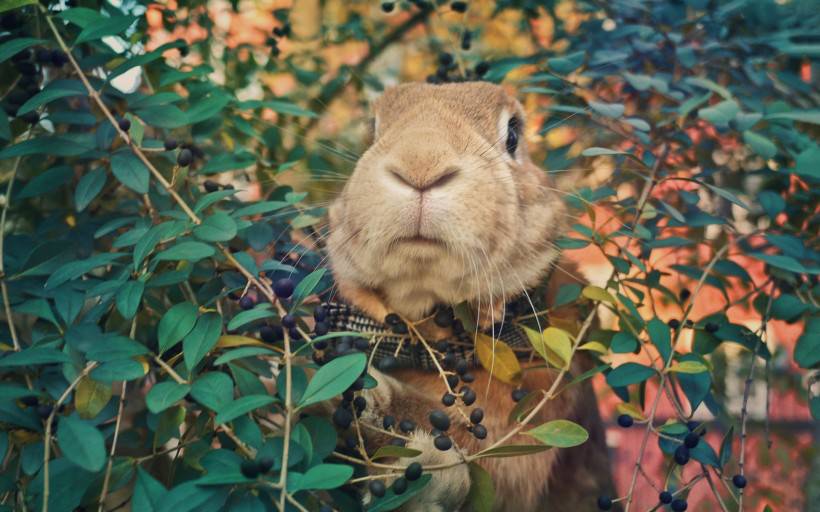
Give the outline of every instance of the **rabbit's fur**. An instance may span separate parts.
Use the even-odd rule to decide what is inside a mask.
[[[563,200],[546,173],[529,159],[524,134],[519,135],[517,149],[510,154],[507,144],[510,116],[516,116],[524,128],[522,106],[499,86],[481,82],[438,85],[407,84],[388,89],[374,104],[374,144],[363,154],[339,198],[330,208],[329,260],[341,297],[379,321],[392,311],[413,322],[428,316],[436,304],[472,303],[482,326],[500,322],[504,304],[539,282],[559,257],[554,242],[565,230],[566,214]],[[539,510],[595,510],[596,495],[612,492],[604,434],[591,385],[587,382],[563,392],[540,412],[530,425],[564,417],[583,424],[590,433],[590,441],[576,448],[548,451],[522,457],[482,459],[479,463],[491,473],[496,489],[496,510],[532,511]],[[386,376],[373,370],[380,383],[368,396],[367,414],[376,422],[384,413],[413,420],[422,427],[428,427],[428,411],[441,408],[442,381],[436,373],[405,369]],[[454,407],[446,408],[454,423],[448,432],[459,447],[470,453],[490,445],[513,427],[507,419],[515,404],[509,396],[513,387],[491,378],[486,370],[475,368],[476,407],[484,407],[488,437],[481,442],[473,437]],[[402,510],[461,510],[469,489],[469,474],[465,464],[436,473],[428,488]],[[426,466],[460,459],[457,450],[437,451],[425,430],[420,427],[409,446],[417,446],[425,452],[416,459]],[[549,388],[557,372],[548,369],[526,370],[522,386],[530,390]],[[533,438],[519,434],[509,441],[513,444],[536,444]],[[549,286],[552,295],[566,276],[557,271]],[[584,357],[578,355],[572,373],[583,371]]]

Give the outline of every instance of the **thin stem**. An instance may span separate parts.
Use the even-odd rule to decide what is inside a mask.
[[[108,493],[114,457],[118,441],[122,418],[123,417],[124,405],[127,387],[127,381],[123,381],[121,391],[113,438],[102,489],[99,502],[98,512],[103,512],[104,507],[104,503]]]

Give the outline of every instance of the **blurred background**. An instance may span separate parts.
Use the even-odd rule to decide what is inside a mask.
[[[526,134],[531,152],[569,193],[610,185],[618,198],[638,196],[641,181],[618,172],[623,163],[608,157],[575,161],[584,148],[613,140],[610,126],[585,117],[583,110],[565,104],[569,88],[576,97],[626,104],[627,113],[654,122],[661,121],[670,108],[664,97],[681,100],[664,85],[654,90],[615,77],[626,67],[643,67],[667,84],[685,75],[722,78],[724,83],[751,81],[750,77],[719,73],[744,67],[729,48],[740,40],[766,36],[785,28],[772,23],[780,16],[793,32],[796,18],[817,19],[818,2],[713,2],[709,1],[559,2],[498,1],[440,2],[437,9],[425,12],[412,2],[343,1],[339,0],[254,1],[212,0],[200,3],[167,1],[150,4],[145,12],[150,37],[146,52],[182,38],[190,45],[189,53],[167,52],[170,61],[210,77],[245,101],[283,97],[316,114],[306,118],[286,117],[288,110],[264,109],[259,118],[245,121],[279,126],[260,131],[271,161],[260,170],[219,173],[215,178],[243,189],[246,199],[259,198],[272,183],[309,191],[316,219],[341,186],[369,141],[368,103],[386,87],[408,81],[446,81],[486,71],[483,78],[501,83],[520,99],[528,115]],[[775,357],[764,366],[759,363],[749,388],[746,472],[754,483],[748,493],[747,510],[820,510],[818,439],[819,430],[807,407],[805,381],[790,356],[804,325],[786,318],[767,322],[764,336]],[[701,119],[679,127],[691,137],[689,148],[680,148],[669,157],[680,177],[701,172],[704,165],[725,170],[720,182],[735,188],[740,199],[750,200],[763,178],[754,171],[777,169],[778,162],[758,154],[735,135],[716,130]],[[749,352],[736,345],[724,345],[713,354],[717,387],[726,400],[722,415],[700,406],[693,419],[709,423],[706,440],[718,447],[731,424],[740,416],[749,368]],[[758,331],[762,316],[747,297],[768,279],[763,262],[737,253],[733,258],[748,274],[724,289],[705,287],[691,312],[696,320],[723,308],[731,321]],[[619,428],[614,422],[618,400],[599,378],[596,382],[615,464],[613,470],[621,495],[628,487],[642,432]],[[779,51],[778,67],[784,88],[793,87],[807,107],[817,106],[816,70],[817,32],[811,44]],[[613,267],[605,252],[592,245],[567,251],[593,283],[604,284]],[[589,43],[587,69],[597,73],[575,73],[571,61],[567,78],[546,74],[542,59],[575,51],[579,39]],[[708,245],[653,251],[652,264],[661,270],[698,261],[697,252],[709,255]],[[736,204],[700,195],[715,214],[730,217],[742,230],[752,231],[756,221]],[[700,485],[689,497],[689,510],[718,510],[709,489]],[[666,471],[663,453],[651,448],[645,456],[645,471],[660,482]],[[639,510],[655,505],[659,490],[641,478],[636,500]],[[670,271],[662,280],[676,295],[693,284],[685,276]],[[595,206],[578,221],[588,224],[618,214],[608,206]],[[661,299],[655,312],[662,320],[681,316],[680,305]],[[717,228],[681,229],[681,236],[717,240]],[[137,89],[143,78],[137,69],[118,78],[121,89]],[[698,191],[682,182],[667,182],[658,194],[670,196],[681,190]],[[672,55],[653,55],[653,48],[671,36],[677,49]],[[241,154],[242,148],[224,131],[215,143]],[[619,32],[626,27],[631,33],[645,31],[646,48]],[[658,424],[675,415],[669,403],[658,412]],[[706,61],[687,66],[686,58]],[[618,147],[635,147],[627,138]],[[740,448],[736,432],[734,454]],[[758,57],[772,58],[763,50]]]

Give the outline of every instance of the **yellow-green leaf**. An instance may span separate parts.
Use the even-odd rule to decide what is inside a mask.
[[[492,373],[492,375],[503,382],[511,384],[517,383],[521,376],[521,367],[517,357],[513,350],[505,343],[499,340],[493,340],[491,337],[484,334],[478,333],[475,339],[476,353],[482,366]]]
[[[394,445],[386,445],[381,447],[370,457],[372,460],[376,460],[386,458],[412,458],[421,454],[422,452],[418,450]]]
[[[708,371],[708,367],[702,363],[697,361],[683,361],[673,364],[669,369],[669,371],[673,372],[693,374],[702,373]]]
[[[618,403],[616,407],[619,414],[625,414],[639,420],[644,420],[645,418],[642,411],[639,407],[634,404],[630,403]]]
[[[257,339],[245,336],[235,335],[223,335],[219,337],[215,347],[224,348],[243,346],[251,345],[266,346],[263,342]]]
[[[589,436],[588,432],[581,426],[571,421],[560,419],[548,422],[523,433],[533,437],[548,446],[565,448],[579,445],[585,442]]]
[[[523,326],[522,327],[534,349],[551,365],[558,368],[562,368],[565,364],[562,357],[548,346],[542,333],[540,333],[536,330]]]
[[[75,393],[74,402],[76,410],[81,418],[86,419],[90,419],[96,417],[108,403],[112,396],[112,392],[111,385],[95,381],[86,376],[79,380]]]
[[[607,347],[601,343],[596,341],[590,341],[578,347],[581,350],[586,350],[596,352],[602,354],[606,354],[608,351]]]
[[[601,287],[589,285],[584,288],[582,292],[583,296],[591,300],[612,303],[610,304],[615,304],[615,300],[613,296],[607,291]]]
[[[470,480],[470,489],[466,501],[473,512],[492,512],[495,500],[495,491],[493,481],[491,475],[483,468],[478,464],[473,462],[468,465]]]

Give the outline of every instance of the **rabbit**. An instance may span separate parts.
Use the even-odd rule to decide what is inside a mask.
[[[523,132],[525,118],[521,104],[500,86],[485,82],[436,84],[406,83],[386,90],[374,103],[373,143],[360,158],[340,194],[329,207],[328,259],[340,299],[380,323],[391,312],[412,323],[428,319],[438,305],[472,304],[481,328],[501,322],[506,302],[539,284],[556,264],[565,271],[553,273],[547,288],[548,302],[562,284],[575,277],[569,263],[561,261],[555,242],[566,230],[568,216],[562,197],[547,174],[530,160]],[[423,451],[417,458],[399,460],[399,464],[417,461],[423,465],[454,464],[450,469],[435,471],[429,485],[400,509],[405,511],[468,510],[466,500],[471,483],[467,464],[458,464],[462,453],[473,453],[492,444],[516,426],[507,419],[516,404],[510,397],[515,387],[492,377],[484,368],[472,368],[477,407],[485,409],[486,439],[477,439],[454,407],[442,407],[443,380],[437,372],[408,367],[389,372],[371,371],[379,385],[365,393],[368,405],[361,421],[379,422],[385,414],[413,420],[417,426],[406,446]],[[603,427],[591,385],[588,380],[561,393],[536,415],[529,428],[553,419],[566,418],[585,426],[591,438],[579,447],[549,450],[520,457],[478,459],[493,479],[496,496],[494,511],[527,511],[546,510],[569,511],[596,510],[596,497],[613,491]],[[446,451],[435,448],[427,417],[432,409],[444,409],[453,422],[448,432],[456,446]],[[530,390],[548,390],[558,372],[544,367],[525,370],[521,387]],[[432,340],[447,336],[446,330],[426,320],[418,325]],[[577,374],[591,367],[586,355],[577,353],[570,372]],[[539,444],[535,439],[518,433],[507,444]],[[389,438],[368,440],[386,443]]]

